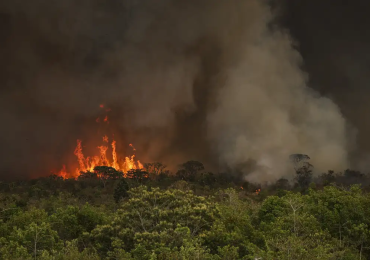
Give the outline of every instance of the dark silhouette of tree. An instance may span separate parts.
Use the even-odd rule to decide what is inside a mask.
[[[195,181],[197,174],[205,169],[203,164],[201,162],[195,161],[188,161],[180,165],[180,170],[175,174],[181,179],[187,181]]]
[[[211,172],[203,172],[205,173],[200,173],[199,176],[198,183],[203,186],[211,186],[216,183],[216,179],[215,175]]]
[[[79,176],[78,177],[79,180],[92,179],[98,179],[98,176],[96,172],[89,172],[91,171],[83,172],[81,171]]]
[[[128,197],[129,186],[125,179],[121,178],[116,187],[114,191],[114,199],[117,204],[122,198]]]
[[[117,179],[121,177],[122,177],[123,173],[116,170],[115,168],[106,166],[98,166],[94,168],[94,173],[96,173],[98,177],[101,181],[103,183],[104,189],[106,185],[106,184],[109,179]]]
[[[296,175],[297,173],[296,179],[298,186],[303,190],[301,191],[305,191],[309,188],[311,181],[312,183],[312,170],[313,166],[309,163],[307,162],[301,167],[297,169],[296,170]]]
[[[346,171],[345,169],[344,176],[347,178],[356,178],[360,179],[364,177],[365,175],[359,171],[358,171],[347,169]]]
[[[167,168],[167,166],[159,162],[155,162],[153,163],[145,163],[144,166],[145,171],[148,173],[150,179],[155,180],[157,180],[164,177],[169,175],[169,171],[165,168]]]
[[[132,169],[127,172],[127,177],[141,184],[142,183],[146,180],[148,180],[148,172],[142,169]]]
[[[321,174],[320,178],[323,186],[327,186],[333,183],[335,183],[336,179],[336,176],[334,175],[334,171],[330,170],[326,173]]]
[[[277,189],[288,190],[290,189],[290,185],[289,180],[288,180],[284,178],[280,178],[280,179],[276,181],[275,185]]]

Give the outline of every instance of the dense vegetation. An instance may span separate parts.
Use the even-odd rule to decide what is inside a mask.
[[[370,196],[367,192],[369,176],[349,170],[340,175],[330,171],[313,179],[310,167],[298,169],[295,181],[281,179],[273,184],[263,186],[240,181],[237,175],[215,174],[205,171],[202,163],[191,161],[183,164],[177,173],[171,174],[159,163],[145,165],[147,169],[133,171],[125,178],[111,167],[97,167],[94,172],[83,173],[77,180],[53,176],[26,181],[0,183],[0,259],[38,259],[42,260],[83,259],[223,259],[295,259],[370,259]]]

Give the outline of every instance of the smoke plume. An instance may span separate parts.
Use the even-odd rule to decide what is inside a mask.
[[[3,32],[0,36],[5,45],[0,51],[2,66],[1,115],[3,124],[0,137],[2,144],[1,174],[5,178],[11,175],[33,176],[46,174],[50,169],[72,161],[75,139],[82,138],[87,144],[96,133],[95,119],[100,112],[99,107],[101,103],[112,109],[111,127],[122,143],[133,142],[142,161],[161,161],[171,166],[190,159],[203,161],[211,170],[239,170],[251,181],[267,181],[291,174],[292,168],[287,157],[293,153],[307,153],[318,170],[342,169],[348,166],[348,150],[347,125],[338,108],[330,99],[321,96],[308,87],[308,75],[301,70],[303,61],[287,31],[275,24],[275,14],[266,2],[255,0],[200,0],[178,1],[163,0],[87,1],[9,1],[0,5]]]

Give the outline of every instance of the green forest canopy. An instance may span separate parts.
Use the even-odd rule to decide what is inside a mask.
[[[64,179],[54,176],[31,180],[0,184],[0,259],[174,259],[345,259],[370,259],[370,198],[367,185],[368,175],[348,170],[341,174],[330,171],[313,179],[310,167],[296,170],[297,175],[293,183],[283,178],[270,185],[251,184],[235,177],[207,172],[200,162],[189,161],[180,166],[178,172],[171,174],[163,164],[147,164],[145,170],[130,171],[130,178],[123,178],[120,173],[108,168],[96,169],[99,174],[89,173],[82,174],[79,179]]]

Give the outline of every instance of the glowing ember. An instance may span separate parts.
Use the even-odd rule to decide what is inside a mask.
[[[130,147],[132,147],[133,151],[137,151],[136,150],[132,144],[129,144]]]

